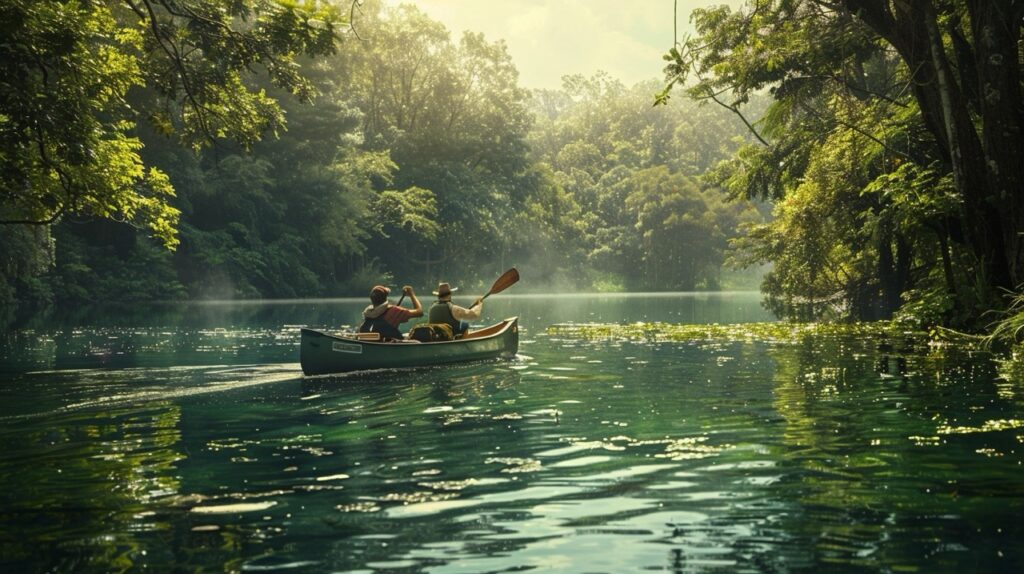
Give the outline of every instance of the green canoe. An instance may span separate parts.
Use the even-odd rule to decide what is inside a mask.
[[[334,335],[311,329],[301,329],[300,360],[303,373],[308,376],[374,369],[415,367],[514,356],[518,349],[518,317],[513,317],[486,328],[471,332],[467,337],[452,341],[423,343],[415,342],[388,343],[365,341]]]

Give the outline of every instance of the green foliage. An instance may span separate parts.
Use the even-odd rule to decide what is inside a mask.
[[[53,264],[54,252],[54,242],[49,229],[44,227],[0,226],[0,308],[15,308],[23,304],[28,307],[45,305],[52,301],[53,293],[43,279],[43,275],[49,271]]]
[[[958,322],[951,320],[956,304],[955,296],[938,286],[923,290],[910,290],[904,293],[904,298],[907,302],[894,314],[893,319],[897,323],[919,328],[929,328]]]
[[[174,268],[172,254],[151,238],[137,236],[131,228],[108,222],[99,221],[85,225],[89,234],[104,241],[94,243],[84,240],[66,227],[60,226],[54,231],[57,245],[55,265],[50,278],[59,302],[66,307],[76,305],[128,301],[174,300],[183,298],[186,294]]]
[[[53,222],[66,213],[122,220],[146,227],[167,246],[174,248],[178,211],[168,203],[174,192],[163,173],[155,168],[146,169],[139,156],[140,140],[130,135],[132,124],[126,97],[129,90],[144,84],[142,66],[135,55],[143,46],[142,34],[119,23],[112,8],[102,3],[14,1],[0,6],[0,21],[4,22],[4,41],[0,46],[0,210],[0,220],[9,223]]]
[[[922,324],[949,323],[977,326],[983,310],[999,302],[998,287],[1012,287],[1021,266],[1020,202],[1002,190],[1019,187],[1024,177],[1019,158],[1024,145],[1018,112],[1021,89],[1019,70],[1020,5],[1011,17],[1008,6],[966,7],[963,2],[890,3],[877,0],[845,0],[828,6],[809,0],[751,0],[736,10],[724,6],[694,11],[692,18],[698,33],[669,50],[665,88],[656,95],[656,103],[666,103],[673,87],[684,86],[690,96],[740,113],[753,94],[768,89],[774,101],[759,121],[748,124],[758,139],[709,173],[707,181],[725,187],[734,196],[776,200],[776,220],[755,228],[736,244],[740,264],[773,263],[763,287],[779,307],[865,318],[887,316],[903,304],[901,319]],[[990,66],[992,53],[1017,55],[1011,66]],[[979,81],[991,91],[983,98]]]
[[[412,186],[404,191],[384,191],[377,194],[371,212],[371,221],[380,235],[387,237],[385,230],[389,227],[401,229],[409,233],[417,235],[428,241],[436,239],[440,233],[441,227],[435,220],[438,214],[434,195],[431,191]]]
[[[86,145],[90,164],[71,174],[100,192],[66,208],[40,195],[38,217],[53,215],[57,265],[20,268],[9,292],[28,296],[28,276],[64,304],[115,299],[304,297],[364,294],[369,284],[399,280],[424,288],[444,279],[473,290],[514,264],[532,278],[528,287],[613,290],[716,288],[726,244],[742,223],[762,220],[752,203],[727,203],[724,191],[697,178],[742,143],[744,126],[727,111],[693,106],[652,109],[646,100],[653,83],[628,88],[606,74],[566,77],[564,89],[531,94],[519,86],[517,72],[505,45],[468,32],[459,38],[412,6],[393,7],[371,0],[359,5],[358,40],[334,47],[335,26],[341,21],[329,4],[316,2],[190,0],[182,2],[125,0],[61,5],[78,19],[65,27],[76,33],[92,18],[96,34],[77,37],[67,69],[85,65],[90,87],[106,93],[67,92],[92,106],[78,130],[107,129],[93,142],[69,131],[53,142],[55,151]],[[18,30],[43,41],[44,19]],[[140,230],[177,250],[161,252]],[[77,170],[69,158],[60,157],[52,165]],[[95,219],[126,221],[133,226],[103,225]],[[44,260],[46,251],[37,245],[29,256]],[[108,61],[88,68],[98,52]],[[63,103],[47,101],[46,108],[61,111]],[[29,3],[14,3],[19,11],[35,10]]]
[[[860,142],[855,131],[839,129],[835,131],[815,155],[801,182],[776,204],[773,221],[749,228],[746,236],[736,241],[737,259],[746,265],[771,261],[774,267],[766,277],[763,287],[768,296],[784,300],[789,307],[799,304],[824,306],[851,301],[859,297],[877,266],[877,253],[871,248],[872,232],[867,220],[878,206],[860,193],[868,179],[864,161],[871,150]]]
[[[593,287],[594,291],[601,293],[617,293],[626,292],[626,283],[623,277],[612,274],[600,274],[590,280]]]
[[[913,93],[904,88],[915,81],[898,54],[885,49],[859,15],[841,9],[825,10],[815,2],[758,0],[734,11],[726,6],[694,11],[693,20],[698,32],[668,53],[667,87],[657,98],[664,103],[671,87],[687,83],[690,97],[716,103],[739,114],[741,106],[760,90],[768,89],[774,99],[761,120],[749,125],[759,141],[742,146],[735,155],[709,171],[705,181],[725,187],[731,196],[770,199],[776,202],[773,221],[748,227],[746,235],[734,240],[732,262],[740,266],[772,264],[762,286],[775,309],[794,316],[885,317],[907,302],[902,320],[915,313],[920,324],[973,320],[980,301],[991,300],[984,264],[964,243],[965,193],[958,187]]]
[[[724,195],[716,188],[700,189],[694,178],[734,149],[744,127],[726,112],[710,108],[685,107],[651,109],[645,99],[653,84],[641,84],[630,90],[600,72],[592,77],[566,76],[562,92],[541,92],[534,97],[538,124],[530,138],[535,157],[552,168],[552,178],[574,202],[579,249],[586,250],[585,264],[600,276],[616,277],[628,288],[650,290],[716,288],[727,239],[735,235],[740,221],[760,221],[760,217],[749,202],[726,203]],[[567,205],[562,209],[571,213],[574,209]]]
[[[367,261],[356,269],[338,284],[337,292],[346,295],[356,295],[363,296],[367,294],[368,286],[379,285],[390,285],[395,283],[394,276],[384,268],[381,261],[375,258]]]
[[[626,209],[635,219],[635,227],[642,237],[643,284],[678,290],[691,290],[698,286],[713,287],[725,244],[725,235],[717,226],[714,217],[693,181],[681,175],[671,175],[666,166],[637,171],[629,180],[633,191],[626,197]]]
[[[0,220],[6,223],[45,224],[73,215],[113,219],[144,227],[168,248],[175,248],[179,210],[172,206],[174,191],[165,172],[144,164],[140,156],[142,141],[133,133],[139,117],[130,100],[133,93],[150,93],[150,118],[161,132],[178,134],[193,144],[227,136],[250,146],[265,132],[282,128],[284,119],[275,101],[262,90],[251,89],[244,80],[255,67],[262,67],[275,84],[308,99],[312,94],[311,85],[298,73],[297,54],[322,55],[333,51],[337,16],[329,4],[276,2],[201,0],[169,3],[150,0],[45,2],[12,0],[0,6],[4,40],[0,47],[0,196]]]
[[[909,233],[920,233],[948,218],[956,216],[962,204],[962,199],[954,187],[952,175],[935,161],[925,167],[912,162],[895,161],[895,169],[882,173],[862,189],[864,194],[879,194],[880,200],[887,203],[894,222],[898,227]]]

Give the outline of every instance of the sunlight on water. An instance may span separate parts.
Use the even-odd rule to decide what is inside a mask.
[[[519,305],[536,318],[527,321],[516,360],[303,379],[296,364],[297,324],[336,328],[363,302],[218,306],[162,324],[79,326],[13,333],[4,340],[0,420],[3,526],[2,561],[9,571],[142,569],[316,572],[478,572],[534,569],[559,572],[1016,571],[1022,569],[1024,409],[1018,365],[969,348],[884,329],[771,325],[760,315],[745,319],[759,324],[685,326],[653,316],[645,298],[506,299],[488,308],[501,318]],[[655,299],[670,314],[719,303],[678,296]],[[564,302],[595,320],[566,322]],[[739,310],[705,310],[719,317]]]

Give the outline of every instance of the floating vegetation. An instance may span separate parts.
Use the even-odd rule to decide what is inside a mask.
[[[651,455],[655,458],[663,458],[675,461],[700,459],[715,456],[731,447],[731,444],[716,446],[703,444],[708,440],[708,436],[699,436],[675,438],[669,437],[658,439],[636,439],[623,435],[618,435],[602,441],[589,441],[585,439],[561,439],[565,442],[569,442],[570,446],[545,452],[546,456],[557,456],[592,449],[602,449],[608,451],[623,451],[630,449],[653,446],[661,448],[663,452],[657,452]]]
[[[508,466],[500,472],[514,474],[536,472],[542,470],[542,463],[536,459],[508,457],[493,457],[485,460],[485,464],[500,463]]]
[[[729,445],[715,446],[702,444],[708,437],[691,437],[693,438],[674,439],[668,442],[665,447],[665,452],[653,455],[657,458],[665,458],[676,461],[700,459],[715,456],[730,446]]]
[[[469,478],[469,479],[454,481],[422,482],[418,483],[419,486],[435,490],[448,491],[459,491],[469,486],[475,485],[479,482],[477,479]]]
[[[1019,396],[1022,392],[1022,382],[1024,379],[1024,349],[1018,347],[1013,350],[1008,358],[998,361],[998,370],[999,376],[995,382],[998,390],[998,394],[1002,399],[1013,400]]]
[[[435,502],[447,500],[458,497],[456,493],[439,493],[428,491],[416,491],[405,493],[389,493],[379,497],[368,497],[368,499],[377,502],[400,502],[404,504],[414,504],[426,502]]]
[[[795,343],[807,337],[883,336],[888,338],[935,339],[935,335],[919,331],[909,331],[905,327],[889,322],[869,322],[842,324],[838,323],[790,323],[786,322],[731,324],[679,324],[652,322],[623,324],[557,324],[549,327],[546,332],[553,337],[576,338],[592,340],[644,341],[661,342],[697,341],[704,342],[729,341],[753,341]]]
[[[988,420],[979,427],[969,426],[955,426],[945,425],[941,426],[936,430],[937,434],[943,435],[956,434],[967,434],[993,432],[1020,428],[1024,428],[1024,420],[1011,419]]]
[[[653,445],[663,447],[663,452],[654,454],[654,458],[664,458],[675,461],[700,459],[715,456],[732,446],[730,445],[715,446],[704,444],[707,440],[708,436],[701,436],[677,438],[651,439],[640,440],[625,436],[617,436],[608,440],[614,443],[621,442],[625,443],[622,448],[634,448]]]

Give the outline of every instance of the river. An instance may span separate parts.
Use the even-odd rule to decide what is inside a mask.
[[[355,323],[364,300],[184,304],[87,309],[35,321],[0,337],[0,568],[7,572],[52,571],[454,572],[1024,572],[1024,368],[972,347],[862,328],[774,328],[754,293],[492,297],[482,324],[513,315],[521,316],[521,346],[516,360],[304,380],[298,366],[298,327],[342,329]],[[671,336],[673,325],[737,324],[725,334]]]

